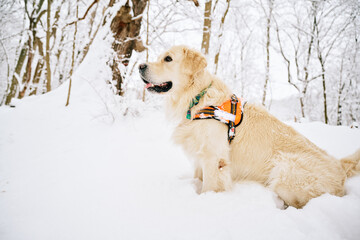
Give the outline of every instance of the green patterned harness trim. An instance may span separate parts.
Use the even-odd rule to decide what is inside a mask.
[[[211,82],[209,86],[201,91],[201,92],[192,99],[189,105],[189,107],[187,113],[186,118],[190,120],[191,118],[191,109],[198,104],[201,98],[206,94],[208,89],[211,87],[213,82]]]

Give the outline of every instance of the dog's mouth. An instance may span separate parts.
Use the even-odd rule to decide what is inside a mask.
[[[143,78],[142,79],[146,84],[145,89],[150,90],[148,91],[160,93],[167,92],[172,88],[173,83],[170,81],[165,82],[163,83],[157,84],[151,83]]]

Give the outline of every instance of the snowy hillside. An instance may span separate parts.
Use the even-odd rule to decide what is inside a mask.
[[[237,184],[231,192],[198,194],[200,182],[192,178],[192,166],[180,149],[170,141],[172,126],[165,121],[162,111],[150,107],[137,117],[116,117],[114,122],[110,121],[104,103],[99,95],[88,82],[78,80],[74,87],[71,106],[64,108],[67,84],[48,94],[38,97],[30,97],[16,104],[16,108],[0,107],[0,240],[32,239],[40,240],[93,239],[278,239],[360,239],[360,175],[345,182],[348,194],[341,198],[327,194],[312,200],[301,210],[290,207],[281,211],[282,205],[271,191],[255,183]],[[360,131],[346,127],[333,127],[318,123],[290,124],[336,157],[342,157],[353,152],[359,147]]]

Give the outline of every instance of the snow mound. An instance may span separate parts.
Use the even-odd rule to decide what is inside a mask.
[[[181,150],[170,141],[172,129],[160,111],[145,104],[143,109],[150,109],[136,117],[109,117],[114,111],[123,112],[114,99],[113,111],[109,111],[109,99],[88,79],[84,81],[85,73],[75,78],[70,107],[65,108],[67,85],[42,96],[29,97],[16,104],[16,108],[1,107],[0,113],[0,240],[29,239],[51,239],[56,240],[79,239],[271,239],[360,239],[360,175],[346,181],[347,195],[341,198],[327,194],[312,200],[301,210],[290,207],[281,211],[282,204],[273,192],[255,183],[237,184],[231,192],[198,194],[201,183],[192,178],[192,167]],[[333,127],[318,123],[295,124],[290,124],[321,147],[337,157],[343,157],[359,148],[360,130],[343,127]],[[89,70],[89,78],[95,79],[96,75]]]

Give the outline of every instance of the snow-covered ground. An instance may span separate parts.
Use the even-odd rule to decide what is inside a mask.
[[[88,81],[76,80],[70,106],[65,108],[67,84],[48,94],[37,97],[30,97],[16,103],[16,108],[0,107],[0,240],[98,239],[277,239],[360,239],[360,176],[349,179],[346,183],[348,194],[341,198],[326,194],[310,201],[303,209],[290,208],[281,210],[274,194],[269,190],[255,183],[236,184],[232,192],[197,194],[201,182],[192,178],[192,166],[180,149],[170,141],[172,126],[168,124],[161,110],[150,107],[136,118],[130,114],[126,117],[117,116],[113,122],[104,101]],[[342,157],[355,151],[360,145],[360,130],[328,126],[320,123],[292,124],[290,124],[317,144],[337,157]]]
[[[179,147],[175,146],[170,139],[173,126],[167,122],[155,99],[151,99],[144,104],[130,97],[119,101],[107,88],[105,80],[110,79],[111,74],[105,60],[110,48],[105,43],[101,34],[94,42],[95,47],[91,48],[85,60],[73,75],[73,87],[69,106],[65,107],[68,84],[64,84],[57,89],[45,95],[29,97],[14,103],[16,108],[0,107],[0,240],[76,240],[179,239],[287,239],[360,239],[360,176],[349,179],[346,183],[348,194],[340,198],[326,194],[309,202],[304,208],[299,210],[291,207],[281,211],[281,203],[271,191],[255,183],[237,183],[231,192],[198,194],[201,183],[192,178],[192,166]],[[342,157],[352,153],[360,146],[360,130],[346,127],[333,127],[318,123],[295,124],[289,123],[315,143],[337,157]],[[128,92],[144,85],[139,80],[128,77]]]

